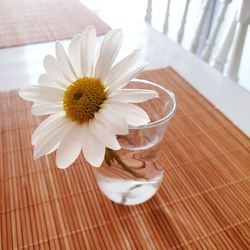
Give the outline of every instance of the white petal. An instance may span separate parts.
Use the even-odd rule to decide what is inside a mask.
[[[52,153],[57,150],[57,149],[60,145],[61,141],[59,141],[50,151],[45,154],[46,155],[48,155]]]
[[[68,51],[68,55],[72,65],[76,74],[77,78],[79,78],[82,76],[81,67],[81,56],[80,52],[81,44],[81,35],[76,35],[71,41],[69,45]]]
[[[55,46],[56,52],[56,57],[58,62],[61,69],[68,81],[72,82],[76,81],[77,78],[70,61],[62,45],[59,41],[57,41]]]
[[[114,29],[110,31],[105,35],[105,36],[101,46],[99,58],[98,58],[95,69],[95,75],[93,75],[97,78],[100,78],[104,83],[106,79],[108,74],[111,69],[114,62],[120,50],[122,43],[122,37],[123,35],[122,30],[118,29]]]
[[[89,123],[89,127],[93,135],[94,135],[107,147],[111,149],[117,150],[121,148],[114,133],[112,133],[106,125],[101,122],[97,121],[98,120],[94,120]]]
[[[128,74],[123,74],[113,82],[110,81],[108,84],[109,84],[109,91],[111,92],[115,90],[123,88],[126,84],[134,78],[140,73],[142,72],[146,65],[140,65],[133,69],[129,72],[126,73]]]
[[[65,119],[56,125],[53,129],[46,131],[46,133],[44,133],[34,146],[34,158],[36,159],[46,154],[52,150],[60,141],[62,141],[65,135],[72,125],[72,123]]]
[[[82,149],[84,156],[87,162],[91,165],[95,167],[99,167],[102,163],[104,159],[105,151],[105,147],[102,143],[102,142],[97,139],[94,135],[92,135],[88,127],[87,126],[83,126],[82,131],[83,136]]]
[[[43,85],[48,85],[46,86],[50,85],[54,86],[58,86],[56,82],[51,79],[48,75],[49,74],[44,74],[40,75],[38,80],[38,84]]]
[[[95,26],[89,26],[89,27],[85,29],[81,38],[81,64],[82,76],[92,76],[94,64],[95,57],[96,43],[96,31],[94,27]]]
[[[54,131],[61,127],[61,125],[67,124],[71,124],[71,121],[70,121],[64,117],[58,119],[57,120],[50,123],[46,128],[46,130],[44,129],[39,132],[39,134],[37,131],[35,138],[33,135],[32,139],[32,143],[33,145],[37,145],[41,143],[44,139],[45,137],[49,137],[51,133],[51,131]]]
[[[47,74],[43,74],[41,75],[40,75],[38,80],[38,84],[42,85],[51,86],[57,86],[57,87],[59,86],[65,88],[65,83],[58,80],[52,76],[51,76]]]
[[[82,130],[82,126],[77,125],[73,125],[68,131],[65,135],[63,140],[61,142],[56,154],[56,162],[58,167],[64,169],[66,168],[74,162],[79,155],[81,151],[82,145],[82,136],[81,132]]]
[[[112,93],[112,94],[109,98],[110,100],[115,101],[127,102],[134,103],[140,103],[146,101],[150,99],[159,97],[158,93],[157,92],[153,90],[141,89],[122,89]]]
[[[24,99],[29,101],[38,102],[61,102],[63,99],[64,94],[65,90],[59,87],[54,86],[36,85],[28,85],[30,86],[26,86],[19,90],[19,95]]]
[[[49,55],[46,55],[44,59],[44,67],[48,75],[50,75],[54,78],[58,80],[63,83],[66,88],[70,82],[64,75],[59,66],[57,61],[53,56]]]
[[[120,135],[124,135],[128,134],[128,126],[126,121],[121,115],[117,114],[114,109],[107,104],[103,104],[101,109],[97,112],[95,114],[95,119],[103,123],[108,127],[109,127],[111,131],[112,131],[116,134]]]
[[[35,145],[37,142],[40,136],[43,131],[47,131],[49,130],[56,124],[62,120],[64,120],[65,116],[65,112],[63,111],[64,112],[59,112],[51,115],[47,118],[41,123],[39,125],[36,129],[32,135],[31,140],[33,145]]]
[[[103,81],[108,87],[111,83],[112,84],[121,78],[122,75],[126,75],[136,64],[138,60],[141,55],[141,51],[139,50],[135,50],[126,57],[122,59],[122,60],[115,64],[108,74],[106,79],[103,79]]]
[[[129,103],[125,103],[113,101],[110,101],[109,104],[112,105],[113,108],[116,108],[116,112],[123,116],[126,120],[129,125],[134,126],[138,126],[147,124],[150,120],[147,114],[144,110],[137,106]]]
[[[38,116],[46,115],[63,111],[63,105],[60,101],[59,103],[34,103],[31,110],[33,115]]]

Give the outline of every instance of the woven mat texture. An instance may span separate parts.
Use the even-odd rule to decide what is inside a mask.
[[[142,78],[161,83],[176,93],[178,104],[178,111],[170,123],[163,142],[163,146],[165,178],[159,191],[151,200],[141,205],[131,207],[114,204],[103,196],[97,187],[92,169],[81,156],[69,169],[60,170],[55,167],[55,154],[34,161],[32,157],[31,135],[41,119],[31,116],[29,103],[18,98],[16,91],[4,92],[0,93],[0,195],[0,248],[5,250],[16,249],[165,249],[249,249],[250,241],[250,140],[171,68],[143,72]]]
[[[77,0],[0,0],[0,47],[8,47],[41,42],[70,38],[84,30],[88,25],[95,25],[97,30],[97,34],[101,35],[105,33],[109,30],[109,26],[106,24],[87,8]]]

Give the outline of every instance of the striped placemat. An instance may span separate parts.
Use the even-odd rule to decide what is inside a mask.
[[[143,72],[142,78],[161,83],[175,92],[178,102],[178,111],[170,123],[163,144],[165,178],[159,192],[149,201],[141,205],[130,207],[115,204],[106,199],[97,188],[92,170],[81,157],[68,170],[60,170],[55,167],[55,158],[54,154],[35,161],[32,159],[31,134],[40,121],[30,115],[30,104],[20,99],[15,91],[0,93],[0,130],[1,134],[0,145],[0,249],[151,249],[248,249],[250,241],[250,140],[171,68]]]
[[[100,19],[92,12],[77,0],[0,0],[0,47],[8,47],[41,42],[64,39],[73,37],[74,35],[82,32],[88,25],[95,25],[98,34],[100,35],[105,33],[109,30],[109,26]]]

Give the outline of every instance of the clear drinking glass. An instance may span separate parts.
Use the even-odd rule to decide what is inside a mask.
[[[121,146],[121,150],[115,151],[110,151],[110,155],[109,159],[113,159],[107,164],[105,161],[100,168],[95,169],[95,174],[98,186],[104,195],[114,202],[126,205],[134,205],[142,203],[148,200],[156,193],[159,188],[163,178],[163,164],[161,160],[161,143],[168,123],[176,112],[176,100],[174,94],[159,84],[145,80],[135,79],[128,84],[126,88],[145,89],[151,89],[158,92],[160,98],[155,98],[138,105],[146,111],[150,118],[151,122],[145,125],[136,127],[130,127],[128,135],[117,137]]]

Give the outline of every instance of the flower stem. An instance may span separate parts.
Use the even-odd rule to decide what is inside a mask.
[[[137,184],[135,185],[130,188],[129,189],[126,193],[123,194],[121,204],[126,204],[128,198],[131,191],[142,186],[142,184]]]
[[[111,162],[115,161],[114,160],[125,170],[137,178],[144,178],[144,175],[139,173],[138,173],[125,164],[120,157],[114,150],[107,148],[106,147],[105,158],[105,162],[110,166],[111,166]]]

